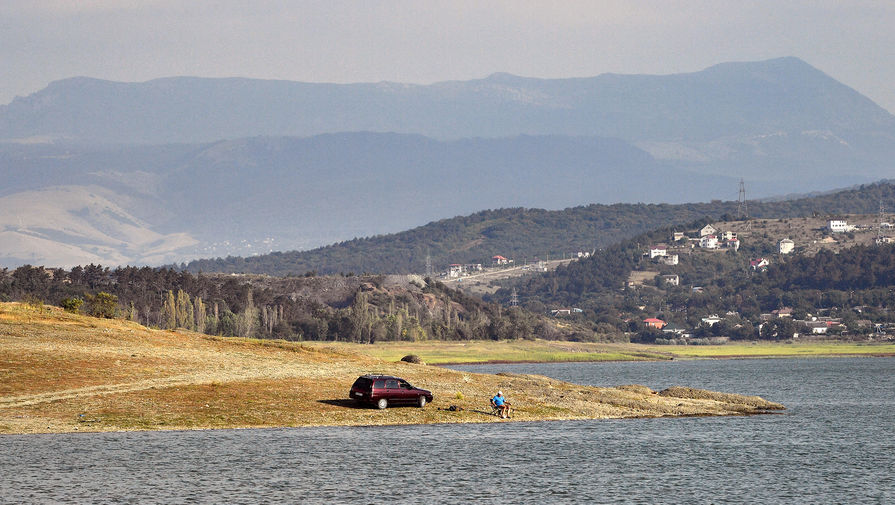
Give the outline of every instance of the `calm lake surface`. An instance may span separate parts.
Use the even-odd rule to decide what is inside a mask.
[[[738,417],[384,427],[327,428],[11,436],[0,436],[0,503],[471,503],[799,503],[895,503],[895,358],[694,361],[654,363],[498,365],[454,367],[469,371],[531,373],[592,385],[644,384],[654,389],[680,385],[762,396],[788,406],[783,415]],[[438,399],[430,408],[448,404]]]

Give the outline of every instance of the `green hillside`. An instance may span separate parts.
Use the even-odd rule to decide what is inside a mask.
[[[191,272],[257,273],[279,276],[314,272],[322,274],[343,273],[425,273],[428,254],[435,273],[442,271],[451,263],[490,263],[492,255],[500,255],[518,260],[540,258],[560,258],[579,251],[601,249],[658,228],[690,223],[702,219],[712,220],[737,215],[739,202],[715,200],[707,203],[673,204],[597,204],[554,211],[520,208],[488,210],[469,215],[440,220],[405,232],[357,239],[307,251],[290,251],[250,257],[232,257],[191,261],[184,269]],[[890,208],[895,208],[895,184],[885,181],[827,194],[776,201],[748,201],[748,215],[758,218],[776,218],[824,215],[877,213],[881,201]]]

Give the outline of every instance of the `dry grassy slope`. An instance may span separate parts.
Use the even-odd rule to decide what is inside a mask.
[[[785,238],[793,240],[797,252],[812,255],[823,249],[829,249],[835,252],[857,245],[868,245],[874,243],[877,236],[879,219],[879,215],[842,215],[840,216],[811,217],[778,219],[754,219],[748,229],[744,221],[724,221],[711,224],[722,231],[735,231],[744,243],[751,240],[762,240],[776,243]],[[830,219],[844,219],[850,225],[858,226],[862,228],[850,234],[841,233],[831,234],[826,230]],[[882,229],[882,236],[895,236],[895,229]],[[891,223],[893,217],[886,218]]]
[[[421,365],[388,362],[290,343],[216,338],[194,333],[152,330],[129,322],[97,319],[65,313],[56,308],[39,308],[9,303],[0,304],[0,433],[8,433],[338,425],[358,425],[500,421],[486,412],[487,399],[498,389],[503,389],[518,408],[515,420],[549,420],[599,418],[745,414],[783,407],[763,400],[684,389],[671,396],[659,395],[642,386],[611,388],[586,387],[535,376],[474,374]],[[391,408],[383,411],[356,407],[346,399],[348,388],[358,375],[369,372],[394,373],[434,392],[435,402],[423,409],[413,407]],[[450,404],[462,407],[461,411],[445,410]]]

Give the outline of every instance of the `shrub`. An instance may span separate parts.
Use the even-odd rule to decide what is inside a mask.
[[[23,299],[23,302],[29,307],[35,310],[42,311],[44,304],[43,300],[39,297],[33,294],[26,294]]]
[[[421,364],[422,362],[421,358],[418,355],[412,354],[405,356],[401,358],[401,361],[406,362],[417,364]]]
[[[118,297],[109,293],[101,291],[95,295],[88,294],[85,296],[87,305],[87,313],[93,317],[110,318],[114,317],[117,309]]]
[[[73,313],[78,313],[83,302],[82,298],[74,297],[68,297],[61,300],[60,305],[66,312]]]

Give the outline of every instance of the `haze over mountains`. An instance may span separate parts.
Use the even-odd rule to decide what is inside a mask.
[[[91,262],[153,264],[197,258],[313,247],[346,239],[404,230],[433,220],[498,207],[539,207],[554,209],[590,203],[703,201],[736,198],[737,180],[745,178],[751,197],[824,190],[891,177],[895,142],[895,117],[866,98],[795,57],[760,62],[720,64],[698,73],[663,76],[602,75],[594,78],[544,80],[496,74],[482,80],[439,83],[425,86],[388,83],[336,85],[241,79],[168,78],[141,83],[120,83],[83,78],[62,80],[0,108],[0,264],[10,267],[25,263],[67,266]]]

